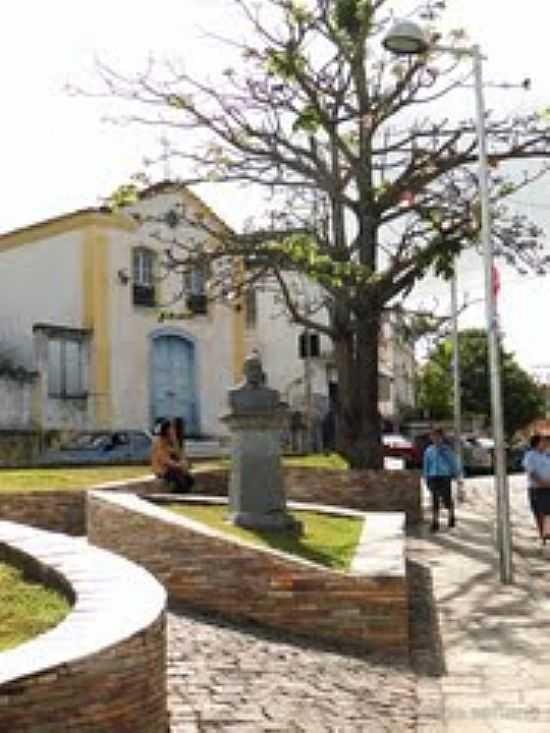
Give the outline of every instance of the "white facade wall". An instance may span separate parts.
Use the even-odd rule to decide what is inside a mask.
[[[32,395],[34,380],[29,378],[23,379],[18,379],[5,374],[0,374],[0,429],[30,429],[32,426]]]
[[[0,291],[2,295],[2,309],[0,317],[0,350],[12,364],[40,374],[33,388],[41,402],[40,423],[44,429],[84,429],[92,426],[89,399],[68,399],[49,397],[47,386],[47,339],[37,351],[37,337],[32,331],[36,323],[82,329],[83,306],[82,301],[82,276],[83,232],[77,229],[30,242],[0,252]],[[12,387],[4,396],[1,410],[21,410],[20,421],[22,425],[31,419],[31,387],[26,385],[18,391]]]
[[[272,288],[258,289],[256,296],[257,324],[254,329],[248,329],[246,343],[248,352],[255,348],[259,351],[268,380],[269,385],[279,391],[283,400],[288,401],[292,408],[299,409],[304,408],[304,387],[305,367],[304,360],[299,357],[299,337],[304,327],[291,322],[284,310],[280,296]],[[328,392],[327,366],[326,355],[331,353],[332,346],[329,338],[320,334],[320,352],[324,357],[311,359],[311,384],[312,394],[326,396]]]
[[[256,295],[256,307],[257,315],[256,326],[247,331],[247,349],[258,348],[270,385],[280,391],[283,398],[298,410],[304,407],[304,360],[299,358],[298,340],[304,326],[291,323],[275,285],[258,289]],[[389,381],[389,398],[380,400],[379,406],[382,416],[395,419],[401,406],[414,406],[414,350],[397,337],[395,326],[390,317],[384,317],[380,336],[379,371],[381,378]],[[323,400],[318,398],[328,395],[328,381],[335,378],[332,355],[332,341],[326,336],[320,333],[320,358],[311,359],[312,381],[312,393],[319,396],[313,403],[322,404]],[[309,284],[308,295],[311,302],[315,302],[317,290],[315,284]],[[316,313],[312,320],[322,319],[321,313]],[[303,277],[299,286],[304,290]]]
[[[221,304],[210,304],[208,315],[197,315],[191,318],[170,320],[159,322],[159,309],[133,305],[131,278],[127,285],[122,285],[117,276],[118,269],[132,275],[132,249],[138,245],[157,250],[160,257],[166,245],[149,236],[148,231],[160,227],[144,224],[137,233],[112,232],[109,253],[109,267],[111,287],[110,319],[111,339],[111,382],[114,426],[142,428],[150,426],[151,377],[150,370],[152,336],[167,329],[184,335],[195,343],[199,405],[200,427],[202,433],[215,434],[226,433],[226,428],[218,419],[226,411],[227,391],[233,384],[233,310]],[[181,289],[181,275],[174,274],[159,283],[160,302],[169,311],[180,312],[184,305],[181,301],[171,302]],[[163,194],[141,202],[137,208],[144,216],[160,216],[181,201],[181,195]],[[181,227],[175,232],[179,241],[188,241],[197,234]],[[165,226],[162,233],[166,235],[170,232]]]
[[[75,230],[19,246],[0,253],[0,295],[2,306],[0,313],[0,348],[15,364],[31,371],[35,368],[33,361],[33,325],[38,322],[80,328],[82,316],[82,233]]]

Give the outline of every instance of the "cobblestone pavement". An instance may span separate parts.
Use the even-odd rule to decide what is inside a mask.
[[[457,528],[432,535],[425,524],[407,538],[411,595],[411,668],[406,661],[372,656],[353,656],[339,650],[316,647],[253,627],[228,625],[213,618],[173,611],[169,619],[169,687],[172,733],[189,733],[225,731],[237,733],[294,732],[375,733],[379,731],[433,733],[546,733],[550,730],[550,560],[542,555],[525,497],[525,477],[515,477],[510,481],[514,548],[514,584],[505,587],[500,583],[495,545],[495,513],[492,478],[468,480],[465,500],[458,508]]]
[[[433,634],[441,649],[440,664],[443,677],[434,676],[428,665],[438,655],[422,658],[422,652],[412,653],[419,676],[419,730],[423,733],[477,733],[486,732],[511,733],[541,733],[550,731],[550,599],[549,590],[550,560],[543,557],[526,501],[525,477],[513,477],[510,482],[511,510],[514,548],[514,583],[507,586],[500,584],[497,555],[495,549],[495,508],[492,478],[467,481],[466,501],[459,506],[457,528],[431,535],[424,526],[409,541],[409,557],[431,570],[434,598],[438,611],[432,616]]]
[[[386,731],[393,733],[416,730],[416,690],[415,679],[406,661],[380,656],[353,656],[335,648],[317,647],[251,626],[231,625],[209,617],[180,611],[169,615],[169,645],[168,678],[172,733],[188,733],[224,731],[235,733],[292,732],[375,733]]]

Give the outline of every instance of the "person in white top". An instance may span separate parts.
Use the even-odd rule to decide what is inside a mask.
[[[544,544],[550,537],[550,455],[548,451],[550,444],[550,436],[543,436],[535,433],[530,440],[530,448],[525,455],[523,462],[527,475],[528,494],[530,506],[536,521],[539,534]]]

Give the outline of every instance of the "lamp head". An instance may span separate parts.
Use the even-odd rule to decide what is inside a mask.
[[[430,45],[421,27],[417,24],[408,20],[400,20],[395,23],[385,37],[383,41],[383,46],[393,54],[406,56],[421,55],[429,50]]]

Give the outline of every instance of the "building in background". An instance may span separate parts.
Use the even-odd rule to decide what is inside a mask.
[[[178,210],[190,219],[197,215],[209,222],[209,230],[222,237],[227,228],[195,195],[177,185],[159,184],[144,191],[135,205],[124,210],[90,209],[74,212],[0,236],[0,290],[2,294],[2,312],[0,316],[0,353],[12,371],[20,369],[29,426],[39,430],[87,430],[111,428],[151,428],[161,417],[182,416],[191,435],[218,434],[221,430],[219,416],[225,409],[227,388],[240,378],[244,352],[244,312],[225,302],[209,303],[206,290],[207,274],[201,271],[163,273],[160,264],[170,240],[206,247],[214,245],[209,233],[203,229],[200,236],[181,217],[169,215]],[[171,308],[185,318],[166,319]]]
[[[550,420],[550,364],[541,364],[533,367],[530,371],[532,377],[543,391],[545,402],[545,418]]]
[[[337,394],[337,378],[332,343],[329,337],[321,333],[305,332],[302,326],[291,322],[285,310],[282,296],[273,282],[265,281],[247,294],[246,314],[246,350],[255,348],[259,351],[271,385],[280,391],[282,398],[289,403],[292,410],[300,413],[306,423],[310,420],[314,436],[314,446],[318,443],[323,421],[331,406],[331,398]],[[408,341],[399,315],[389,312],[384,318],[380,336],[379,365],[379,409],[387,430],[397,430],[408,413],[415,405],[414,383],[415,367],[414,344]],[[289,276],[288,281],[305,308],[317,309],[320,291],[317,286],[298,276]],[[307,344],[309,342],[311,356],[307,359]],[[319,318],[319,310],[314,317]]]

